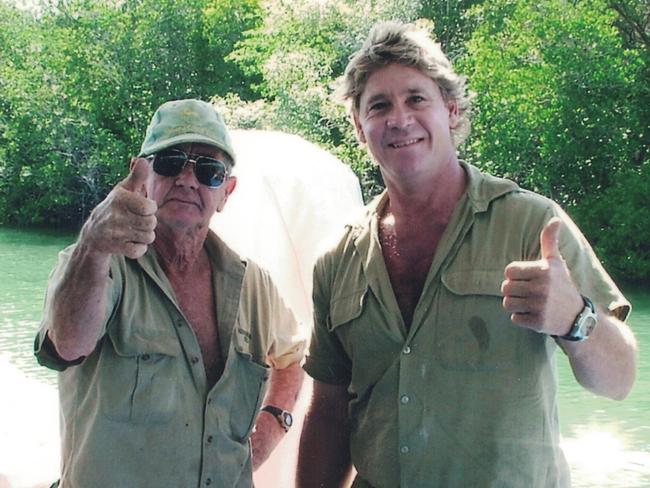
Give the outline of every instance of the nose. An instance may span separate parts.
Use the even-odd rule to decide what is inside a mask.
[[[175,185],[180,186],[186,186],[196,190],[199,186],[199,183],[196,177],[195,172],[195,161],[191,159],[188,159],[180,173],[176,176],[175,181]]]
[[[391,128],[400,129],[408,127],[412,123],[413,119],[412,115],[410,111],[407,107],[399,106],[395,106],[386,119],[386,127]]]

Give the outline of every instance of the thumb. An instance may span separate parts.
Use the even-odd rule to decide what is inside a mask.
[[[150,162],[144,158],[132,158],[131,163],[130,174],[119,184],[125,189],[134,192],[146,197],[150,194],[150,190],[152,175],[152,170]]]
[[[562,258],[559,248],[559,239],[560,231],[564,223],[557,217],[552,217],[547,223],[541,232],[540,238],[541,254],[542,259],[558,258]]]

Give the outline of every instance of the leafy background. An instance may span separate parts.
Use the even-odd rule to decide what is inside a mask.
[[[77,228],[97,202],[126,174],[130,155],[137,152],[150,115],[165,100],[191,97],[212,100],[222,108],[230,127],[271,128],[298,134],[324,147],[350,165],[360,179],[366,199],[383,188],[377,168],[357,144],[343,108],[331,99],[333,88],[349,57],[376,21],[386,19],[415,20],[432,31],[461,72],[468,76],[475,99],[472,135],[460,150],[462,157],[485,170],[512,179],[561,203],[578,223],[611,273],[623,281],[650,281],[650,4],[645,0],[492,0],[398,1],[376,0],[76,0],[43,2],[28,9],[0,0],[0,224]]]

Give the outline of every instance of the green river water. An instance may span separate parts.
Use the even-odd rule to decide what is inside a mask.
[[[585,391],[574,381],[566,359],[559,352],[560,410],[564,448],[572,468],[575,487],[594,488],[650,488],[650,289],[628,288],[623,289],[633,305],[633,313],[629,321],[637,336],[640,351],[638,375],[634,390],[626,400],[617,402],[599,398]],[[58,251],[73,240],[74,236],[48,232],[19,230],[0,228],[0,359],[17,369],[24,377],[25,384],[43,383],[54,389],[56,384],[56,373],[37,366],[32,354],[32,343],[41,312],[44,287]],[[19,440],[0,436],[0,452],[9,445]],[[14,392],[3,391],[4,402],[10,402]],[[20,422],[22,419],[2,419],[0,422]],[[14,382],[12,388],[21,389],[21,384]],[[57,408],[50,405],[42,408]],[[0,465],[0,487],[2,469]]]

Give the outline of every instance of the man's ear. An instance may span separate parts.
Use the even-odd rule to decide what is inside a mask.
[[[447,102],[449,126],[452,129],[456,128],[460,120],[458,104],[455,100],[451,100]]]
[[[227,181],[226,184],[227,184],[226,191],[226,195],[230,195],[235,189],[237,184],[237,177],[235,176],[230,176]]]
[[[361,144],[366,144],[367,141],[360,122],[358,114],[356,110],[353,110],[352,115],[352,117],[355,128],[356,135],[358,140]]]
[[[216,211],[221,212],[225,206],[227,200],[230,194],[235,190],[237,183],[237,176],[230,176],[226,182],[224,183],[226,186],[224,190],[224,194],[223,198],[217,207]]]

